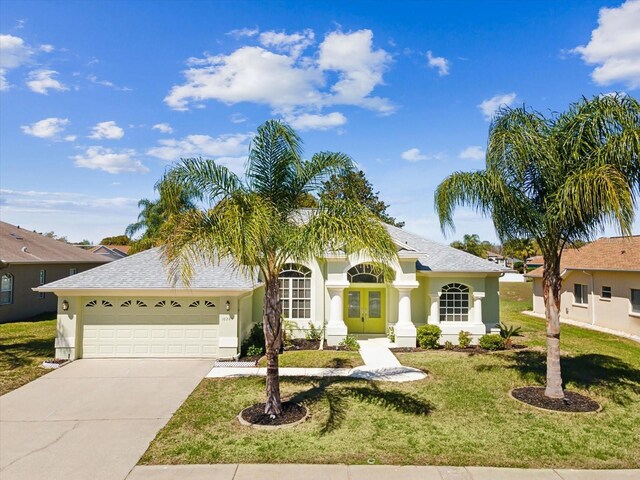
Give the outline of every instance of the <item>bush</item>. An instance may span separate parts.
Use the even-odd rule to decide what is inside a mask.
[[[500,331],[500,335],[504,340],[505,346],[508,347],[511,345],[511,337],[516,336],[520,336],[521,327],[509,326],[503,323],[499,324]]]
[[[486,350],[494,351],[499,350],[505,350],[505,341],[500,335],[496,334],[485,334],[480,338],[479,343],[480,347]]]
[[[516,270],[518,273],[523,274],[524,272],[524,263],[522,262],[514,262],[513,265],[513,270]]]
[[[258,356],[262,355],[263,351],[263,348],[254,345],[250,345],[247,349],[246,356],[252,357],[254,356]]]
[[[467,348],[471,345],[472,339],[470,332],[464,331],[460,331],[458,335],[458,342],[460,347],[463,348]]]
[[[439,341],[441,334],[441,330],[439,326],[430,324],[420,326],[417,330],[417,340],[418,344],[421,348],[430,349],[436,349],[439,345]]]
[[[454,344],[450,341],[445,341],[444,346],[445,350],[453,350],[454,348]]]
[[[289,320],[283,320],[284,340],[284,344],[285,348],[291,348],[293,345],[292,341],[294,337],[294,332],[298,327],[296,322]]]
[[[312,322],[309,322],[309,329],[306,331],[305,336],[306,340],[311,341],[321,341],[322,339],[322,329],[317,328]]]
[[[347,335],[344,340],[342,340],[339,344],[340,347],[343,347],[351,351],[357,351],[361,348],[355,337],[350,335]]]
[[[388,328],[387,337],[389,339],[391,343],[395,343],[395,339],[396,339],[395,335],[395,331],[393,326],[392,326]]]
[[[260,348],[260,355],[265,348],[265,341],[262,323],[258,323],[253,325],[249,334],[242,343],[241,348],[241,355],[246,356],[250,347]]]

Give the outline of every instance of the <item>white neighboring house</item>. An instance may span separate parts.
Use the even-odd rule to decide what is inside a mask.
[[[602,238],[579,249],[564,250],[561,265],[562,287],[561,293],[560,318],[611,329],[633,335],[640,336],[640,236],[624,237]],[[525,275],[533,279],[533,311],[544,315],[545,311],[542,288],[542,266]]]
[[[39,287],[36,291],[53,292],[58,296],[58,320],[55,356],[60,358],[101,357],[229,357],[239,353],[240,345],[254,324],[261,321],[264,287],[258,275],[247,276],[232,269],[228,262],[197,267],[189,288],[179,282],[174,287],[170,283],[158,249],[151,249],[86,272]],[[486,260],[423,238],[392,226],[386,226],[398,248],[399,261],[394,265],[395,279],[390,283],[373,272],[366,258],[330,253],[306,265],[291,261],[284,269],[280,280],[284,317],[297,323],[297,335],[303,335],[312,322],[317,328],[324,328],[328,345],[336,345],[349,334],[385,335],[393,326],[398,346],[416,346],[416,327],[426,323],[439,325],[443,333],[441,341],[457,342],[458,333],[463,330],[470,332],[476,340],[499,323],[499,278],[505,269]]]

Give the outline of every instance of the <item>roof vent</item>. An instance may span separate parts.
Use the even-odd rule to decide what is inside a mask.
[[[21,249],[22,252],[24,253],[28,253],[27,248],[27,246],[23,246]]]
[[[9,236],[11,236],[16,239],[20,240],[24,238],[22,237],[17,233],[13,232],[9,234],[11,235]]]

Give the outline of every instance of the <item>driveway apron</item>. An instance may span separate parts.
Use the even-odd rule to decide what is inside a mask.
[[[191,359],[111,359],[107,360],[79,360],[44,376],[0,398],[0,476],[1,480],[40,479],[61,479],[122,480],[128,475],[157,433],[213,366],[213,360]]]

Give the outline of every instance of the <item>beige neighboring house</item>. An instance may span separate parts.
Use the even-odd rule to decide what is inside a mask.
[[[111,260],[117,260],[125,257],[129,255],[130,246],[126,245],[98,245],[91,248],[88,251],[95,254],[103,256]]]
[[[50,293],[36,292],[31,289],[46,283],[88,270],[111,260],[101,257],[77,247],[4,222],[0,222],[0,323],[24,320],[45,312],[54,312],[58,309],[56,296]]]
[[[562,284],[560,314],[561,320],[566,319],[590,325],[607,328],[638,336],[640,332],[640,236],[603,238],[579,248],[564,251],[561,266]],[[535,313],[545,314],[544,301],[542,295],[542,280],[543,266],[526,274],[533,279],[533,308]]]

